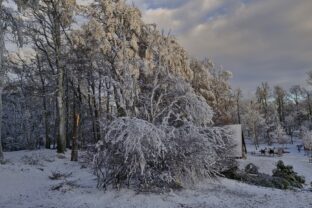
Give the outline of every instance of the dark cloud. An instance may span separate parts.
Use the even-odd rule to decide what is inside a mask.
[[[163,28],[167,30],[171,29],[177,36],[180,41],[189,51],[191,55],[201,58],[206,57],[212,58],[216,64],[220,64],[224,68],[233,72],[234,76],[232,82],[235,87],[240,86],[248,91],[253,91],[263,81],[267,81],[273,85],[279,84],[285,87],[288,87],[294,84],[300,84],[305,85],[305,80],[306,72],[312,69],[312,1],[302,0],[260,0],[198,0],[194,1],[172,0],[170,1],[134,0],[135,3],[144,9],[143,15],[145,20],[149,22],[156,22]]]
[[[190,0],[176,0],[172,1],[164,0],[156,0],[158,1],[152,0],[133,0],[135,1],[130,1],[128,2],[132,2],[139,7],[144,7],[147,9],[151,9],[164,8],[173,9],[181,6]]]

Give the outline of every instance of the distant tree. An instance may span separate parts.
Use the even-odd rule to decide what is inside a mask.
[[[256,150],[259,146],[259,141],[261,134],[266,131],[265,130],[266,125],[265,124],[265,120],[263,116],[260,112],[260,108],[258,104],[254,102],[250,102],[247,106],[245,112],[243,116],[243,122],[245,129],[245,131],[249,132],[249,134],[253,140]]]
[[[310,150],[312,150],[312,131],[307,130],[307,132],[306,130],[303,134],[303,138],[304,148]]]
[[[289,99],[293,101],[295,105],[295,114],[296,114],[294,118],[296,123],[296,126],[300,127],[302,120],[302,116],[300,114],[300,103],[303,97],[303,92],[302,88],[298,85],[295,85],[291,87],[289,91]]]
[[[310,121],[312,117],[312,92],[305,88],[302,88],[302,90],[304,101],[304,105],[306,109],[308,116],[308,117]]]
[[[268,83],[266,82],[262,82],[260,86],[259,85],[256,92],[256,96],[259,104],[260,104],[262,113],[264,113],[265,118],[266,118],[268,114],[268,110],[270,94],[270,87]]]
[[[307,77],[308,75],[307,79],[307,83],[310,85],[312,85],[312,71],[308,71],[310,72],[307,72]]]
[[[296,113],[291,113],[285,117],[285,120],[284,125],[288,135],[290,135],[291,139],[291,143],[293,144],[293,133],[296,128],[298,129],[298,126],[296,121],[296,117],[297,117]]]
[[[279,117],[280,122],[284,122],[285,116],[285,109],[286,99],[286,95],[287,95],[285,90],[280,86],[275,86],[274,89],[274,95],[276,106],[277,104],[277,109]]]
[[[311,91],[307,89],[303,89],[304,94],[306,98],[307,107],[308,107],[309,116],[309,120],[311,120],[312,116],[312,95]],[[312,86],[312,71],[309,71],[307,74],[308,77],[307,80],[308,85]]]
[[[238,124],[241,124],[241,105],[242,91],[239,87],[238,89],[234,91],[234,98],[236,107],[237,119]]]
[[[273,134],[274,134],[274,136],[277,140],[278,143],[283,145],[283,147],[286,143],[286,146],[288,142],[289,144],[289,137],[286,133],[285,129],[279,124],[278,124]]]

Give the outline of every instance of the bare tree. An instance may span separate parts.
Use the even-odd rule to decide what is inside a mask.
[[[66,115],[65,92],[65,72],[64,47],[65,40],[69,41],[66,32],[66,28],[69,27],[72,21],[75,4],[75,1],[53,0],[50,1],[40,1],[40,3],[36,5],[30,5],[30,13],[33,17],[27,26],[29,31],[28,34],[31,38],[35,48],[43,53],[48,61],[52,71],[54,71],[57,76],[57,109],[59,116],[58,134],[57,141],[58,153],[64,153],[66,149]]]

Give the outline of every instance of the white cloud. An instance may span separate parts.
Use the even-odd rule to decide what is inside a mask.
[[[260,0],[262,1],[254,0],[194,0],[184,1],[174,6],[174,2],[181,2],[177,0],[172,0],[169,8],[163,3],[158,7],[150,7],[150,0],[136,0],[144,5],[145,10],[143,14],[144,19],[149,22],[155,22],[165,29],[172,29],[180,41],[189,51],[193,55],[197,57],[212,57],[217,63],[234,72],[234,78],[233,82],[235,86],[239,85],[251,89],[255,89],[258,84],[263,81],[268,81],[272,84],[281,84],[286,87],[296,83],[304,84],[305,78],[305,73],[312,68],[312,1],[302,0]]]
[[[167,31],[172,30],[177,30],[180,26],[181,28],[182,22],[179,20],[174,18],[174,15],[175,11],[173,10],[162,8],[158,8],[156,9],[149,9],[144,12],[144,19],[146,23],[155,23],[156,18],[157,20],[157,24],[160,25],[161,25],[161,29],[163,29]]]

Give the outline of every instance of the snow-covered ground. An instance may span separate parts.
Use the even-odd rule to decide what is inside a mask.
[[[69,161],[69,155],[64,159],[59,159],[54,151],[46,150],[40,150],[36,151],[23,151],[6,153],[5,155],[9,162],[4,165],[0,165],[0,208],[7,208],[98,208],[128,207],[135,208],[201,208],[239,208],[259,207],[282,208],[288,207],[297,208],[303,208],[312,207],[312,192],[304,192],[284,191],[253,186],[226,179],[220,179],[217,181],[206,181],[195,187],[169,193],[165,194],[140,194],[129,190],[123,189],[119,191],[110,191],[104,192],[96,189],[96,179],[91,170],[87,168],[82,168],[81,164]],[[309,182],[311,178],[312,165],[307,162],[305,157],[299,157],[299,155],[287,155],[282,158],[288,164],[292,164],[299,173],[306,176]],[[240,161],[242,165],[249,162],[253,162],[260,166],[264,172],[270,172],[276,160],[280,158],[276,158],[249,156],[247,161]],[[65,186],[59,190],[52,190],[51,188],[65,181],[63,180],[50,180],[51,173],[56,171],[67,174],[72,173],[66,180],[70,182],[70,185]],[[29,163],[30,157],[36,159]]]
[[[240,160],[240,168],[243,169],[248,163],[252,163],[259,167],[259,172],[260,172],[272,175],[272,171],[276,166],[277,160],[281,160],[287,165],[292,165],[297,173],[305,177],[308,186],[312,181],[312,163],[309,163],[309,157],[305,155],[303,148],[299,153],[296,145],[303,143],[300,141],[295,141],[293,145],[288,144],[286,150],[288,153],[283,154],[283,156],[279,157],[275,155],[274,157],[267,154],[264,156],[260,154],[259,149],[270,148],[277,148],[282,146],[277,144],[270,146],[262,144],[258,150],[255,150],[255,148],[252,144],[247,141],[247,146],[248,156],[246,160]],[[250,152],[255,152],[257,155],[251,155]]]

